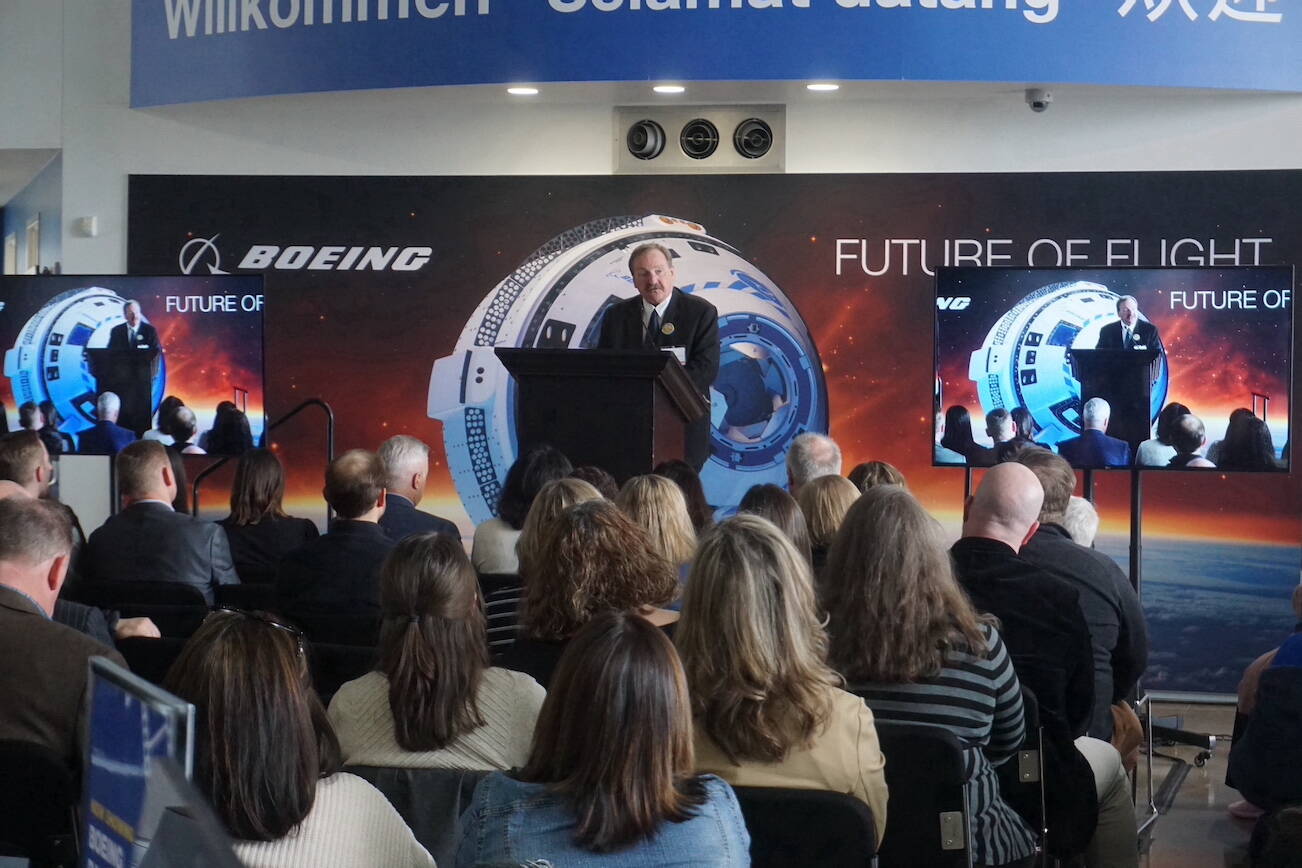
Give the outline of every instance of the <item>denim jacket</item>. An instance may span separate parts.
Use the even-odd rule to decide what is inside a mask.
[[[617,866],[631,868],[670,866],[718,866],[722,868],[745,868],[750,865],[749,836],[735,796],[729,784],[711,774],[703,777],[708,800],[696,810],[694,818],[680,823],[665,822],[651,839],[614,853],[596,854],[574,844],[575,816],[567,800],[549,792],[544,784],[520,782],[498,771],[485,777],[477,786],[470,808],[462,819],[462,833],[456,863],[459,868],[471,868],[488,864],[543,864],[543,860],[559,868],[586,868],[590,866]]]

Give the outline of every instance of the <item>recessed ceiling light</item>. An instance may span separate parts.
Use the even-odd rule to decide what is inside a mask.
[[[658,85],[653,87],[653,91],[659,94],[681,94],[685,92],[685,87],[680,85]]]
[[[811,83],[806,85],[807,90],[814,92],[833,92],[839,90],[840,85],[835,83]]]
[[[507,90],[508,94],[515,96],[533,96],[538,95],[539,91],[536,87],[509,87]]]

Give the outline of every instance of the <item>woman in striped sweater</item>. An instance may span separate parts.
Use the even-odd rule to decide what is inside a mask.
[[[974,860],[981,865],[1015,865],[1034,854],[1034,832],[1000,797],[995,766],[1012,757],[1023,741],[1024,727],[1020,685],[996,628],[977,614],[955,580],[939,526],[904,487],[890,485],[871,488],[850,508],[830,551],[821,589],[823,606],[829,614],[829,662],[846,678],[848,691],[864,697],[878,722],[897,722],[949,729],[965,747]]]

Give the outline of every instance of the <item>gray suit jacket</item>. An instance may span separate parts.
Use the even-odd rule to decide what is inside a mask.
[[[173,510],[162,503],[148,502],[135,504],[109,519],[91,535],[84,551],[82,569],[89,581],[102,582],[117,580],[181,582],[197,587],[211,606],[214,598],[213,588],[219,585],[240,583],[233,565],[227,537],[220,526]]]
[[[87,662],[90,657],[103,656],[125,667],[125,662],[119,653],[69,627],[50,621],[34,602],[14,589],[0,585],[0,698],[0,738],[36,742],[62,755],[72,770],[80,772],[80,748],[86,713]]]

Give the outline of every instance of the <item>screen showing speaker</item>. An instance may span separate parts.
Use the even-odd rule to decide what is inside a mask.
[[[237,454],[261,441],[264,433],[263,284],[262,276],[225,275],[170,277],[78,276],[50,275],[0,277],[0,342],[5,356],[0,391],[9,430],[21,427],[38,430],[52,453],[111,454],[138,436],[159,439],[185,453]]]
[[[989,466],[1025,448],[1049,448],[1083,469],[1122,468],[1286,472],[1289,468],[1289,429],[1293,338],[1292,267],[1208,268],[938,268],[935,307],[935,420],[934,464]]]

